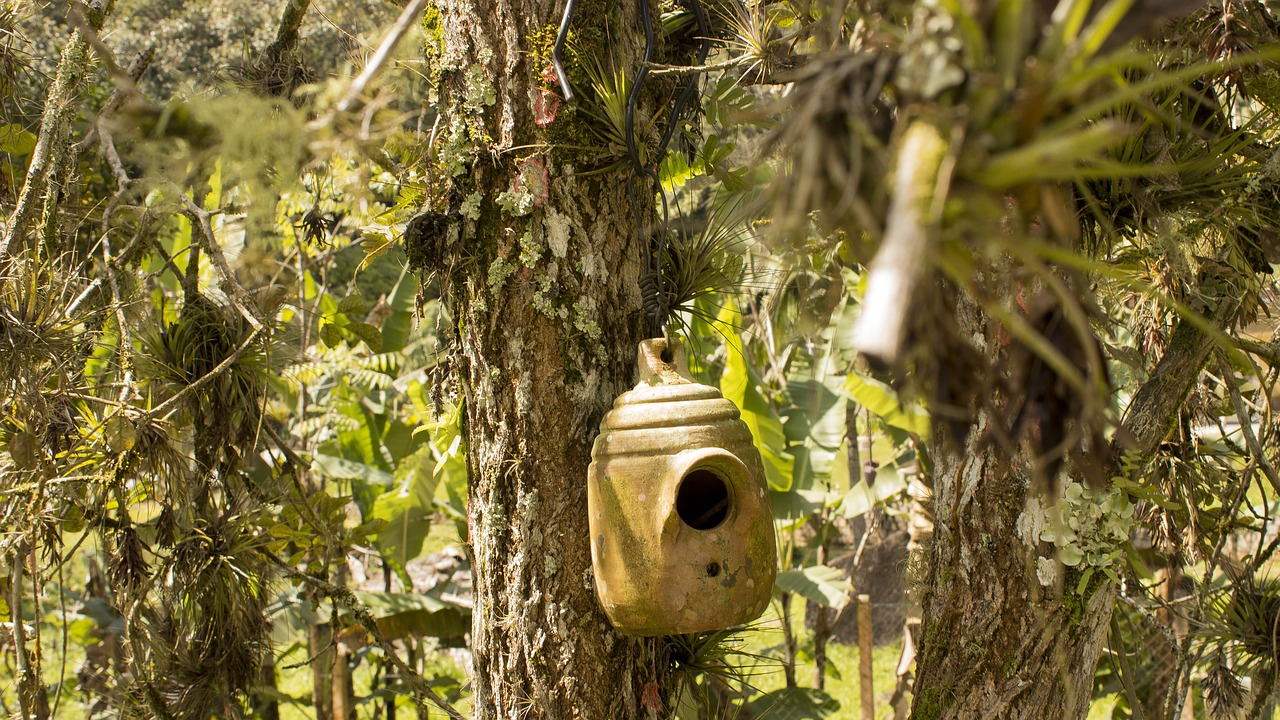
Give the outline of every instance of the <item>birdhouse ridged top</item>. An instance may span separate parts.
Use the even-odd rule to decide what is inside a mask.
[[[648,636],[696,632],[734,626],[757,618],[771,599],[776,560],[773,526],[762,462],[737,407],[714,388],[691,381],[680,345],[660,338],[642,342],[639,349],[640,381],[634,389],[619,396],[602,422],[594,447],[588,477],[589,514],[596,593],[612,623],[623,633]]]

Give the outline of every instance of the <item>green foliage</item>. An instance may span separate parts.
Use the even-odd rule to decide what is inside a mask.
[[[777,576],[776,586],[779,591],[798,595],[807,601],[839,610],[848,604],[852,587],[841,570],[823,565],[812,565],[801,569],[784,571]]]
[[[740,316],[732,304],[726,304],[714,326],[726,338],[726,351],[725,368],[720,380],[720,388],[725,397],[737,405],[764,460],[766,478],[771,490],[783,492],[791,488],[792,474],[790,465],[782,452],[785,448],[786,442],[782,424],[776,412],[760,391],[760,382],[745,359],[742,341],[737,329],[740,322]]]
[[[338,641],[378,646],[349,656],[356,672],[387,679],[390,647],[361,635],[363,618],[426,664],[433,648],[462,640],[471,618],[444,577],[424,596],[410,567],[440,539],[442,517],[465,538],[467,481],[463,402],[449,394],[436,326],[466,338],[455,317],[405,270],[395,246],[424,207],[441,218],[408,254],[432,273],[446,252],[484,258],[491,293],[528,280],[493,248],[453,247],[449,231],[473,222],[487,239],[543,212],[525,187],[487,196],[471,185],[514,150],[548,153],[583,176],[624,168],[630,141],[677,201],[660,268],[696,373],[737,405],[763,458],[781,545],[778,599],[841,609],[854,588],[828,557],[837,524],[900,511],[909,477],[933,472],[929,450],[981,426],[987,446],[1072,476],[1060,498],[1011,498],[1040,585],[1057,590],[1068,628],[1078,628],[1095,593],[1123,584],[1127,595],[1098,684],[1113,713],[1135,712],[1153,654],[1134,651],[1169,622],[1153,611],[1159,592],[1145,566],[1186,566],[1194,598],[1175,607],[1204,632],[1184,640],[1175,680],[1207,689],[1215,707],[1236,708],[1240,676],[1273,677],[1276,589],[1265,576],[1275,544],[1228,554],[1242,533],[1265,538],[1276,496],[1275,343],[1243,335],[1274,294],[1268,280],[1279,221],[1274,22],[1260,4],[1211,7],[1135,46],[1129,3],[1065,0],[1047,17],[1029,0],[819,8],[789,3],[717,2],[709,36],[718,45],[693,118],[677,118],[674,144],[656,157],[668,80],[657,81],[629,138],[626,101],[637,73],[608,35],[613,11],[591,2],[572,37],[569,63],[582,97],[517,130],[519,149],[495,145],[500,82],[445,55],[443,16],[432,8],[421,23],[428,68],[400,61],[357,118],[332,111],[370,36],[395,10],[316,1],[292,47],[271,45],[280,7],[243,0],[190,4],[121,0],[96,62],[124,66],[153,42],[157,54],[135,93],[104,71],[44,108],[69,32],[53,8],[0,5],[0,199],[7,215],[25,189],[31,221],[0,247],[0,507],[12,527],[1,540],[9,628],[62,628],[92,669],[102,645],[123,648],[82,690],[98,715],[200,717],[242,714],[262,697],[297,699],[260,681],[266,653],[293,645],[312,663]],[[749,687],[753,659],[730,631],[664,641],[680,683],[680,714],[726,711],[782,717],[832,717],[836,701],[802,686],[762,694]],[[898,299],[914,309],[903,356],[886,368],[861,364],[850,330],[864,313],[865,266],[899,228],[926,236],[927,255],[908,259],[927,283]],[[1086,491],[1078,478],[1128,442],[1123,412],[1187,341],[1176,327],[1201,332],[1210,364],[1190,376],[1145,456],[1098,474],[1110,489]],[[900,149],[907,124],[924,121],[946,140],[922,220],[895,203],[896,179],[920,170]],[[686,57],[698,22],[689,8],[663,7],[663,62]],[[524,64],[545,104],[556,89],[543,77],[554,27],[536,28]],[[921,687],[914,717],[940,717],[950,688]],[[401,686],[360,688],[361,700],[390,704],[414,680],[397,672]],[[579,334],[635,319],[582,317],[568,324]],[[49,660],[14,683],[30,697]],[[68,568],[85,568],[86,588],[62,587]],[[444,73],[456,70],[461,97],[442,97]],[[760,653],[798,663],[796,643]],[[1150,551],[1130,543],[1135,526],[1154,539]],[[80,604],[50,616],[55,593]],[[759,211],[758,197],[774,200],[771,221]]]

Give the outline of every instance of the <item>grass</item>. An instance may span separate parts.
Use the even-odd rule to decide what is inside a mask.
[[[861,685],[859,677],[860,654],[857,647],[830,642],[827,646],[828,662],[824,690],[841,705],[839,711],[830,716],[831,720],[861,720]],[[777,659],[771,668],[761,668],[752,683],[758,689],[767,692],[786,687],[782,664],[783,640],[779,603],[775,602],[766,613],[759,630],[749,635],[744,651]],[[876,718],[891,714],[888,703],[896,684],[896,671],[902,644],[898,641],[872,650]],[[805,603],[798,599],[792,602],[792,629],[800,639],[796,670],[797,686],[813,687],[815,666],[812,656],[813,644],[812,633],[803,626]]]

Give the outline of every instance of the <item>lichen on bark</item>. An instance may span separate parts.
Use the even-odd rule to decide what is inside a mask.
[[[452,364],[464,411],[469,477],[468,509],[476,604],[473,620],[474,700],[477,718],[645,718],[670,701],[667,653],[661,642],[618,636],[597,605],[592,584],[586,514],[586,471],[597,426],[613,397],[633,384],[635,348],[642,335],[638,242],[624,175],[615,171],[584,177],[553,146],[559,123],[573,120],[562,113],[546,127],[535,122],[541,83],[531,46],[558,18],[559,4],[532,0],[439,0],[425,23],[440,115],[427,227],[433,231],[414,240],[419,272],[436,273],[441,295],[456,321]],[[636,62],[641,47],[635,7],[610,7],[613,51],[620,62]],[[585,9],[607,7],[601,0],[583,0]]]

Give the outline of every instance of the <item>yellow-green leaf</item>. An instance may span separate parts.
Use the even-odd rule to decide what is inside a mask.
[[[383,347],[383,340],[381,332],[377,327],[369,323],[357,322],[351,322],[346,329],[359,338],[375,353],[381,352]]]
[[[19,156],[28,154],[34,149],[37,142],[37,137],[17,124],[0,125],[0,151]]]
[[[136,444],[137,433],[133,424],[122,415],[116,414],[104,423],[104,435],[108,445],[112,452],[121,453],[128,451]]]
[[[737,329],[741,317],[733,302],[729,301],[721,311],[715,324],[721,336],[726,338],[726,368],[721,378],[721,393],[739,407],[741,418],[751,431],[754,443],[761,455],[767,481],[771,490],[781,492],[790,490],[793,483],[793,460],[785,454],[787,440],[783,426],[776,412],[758,390],[758,383],[745,361],[742,339]]]
[[[324,323],[320,329],[320,338],[327,347],[334,348],[342,341],[342,334],[340,329],[335,325],[331,323]]]
[[[929,432],[929,415],[920,407],[907,407],[901,404],[895,391],[887,385],[871,378],[851,372],[846,381],[846,389],[855,402],[866,408],[890,425],[925,438]]]
[[[32,433],[23,431],[13,436],[9,443],[9,452],[17,469],[26,470],[34,469],[38,463],[38,447],[36,438]]]

